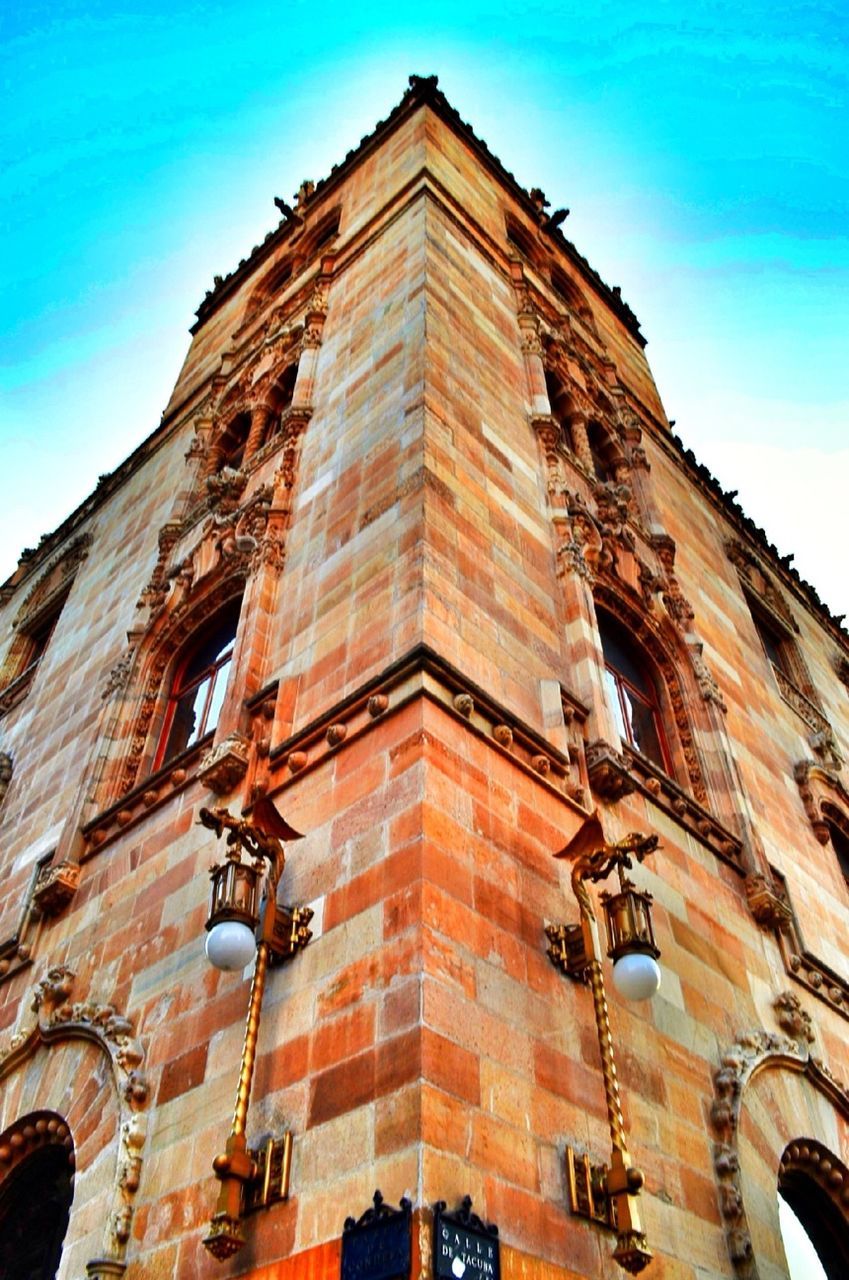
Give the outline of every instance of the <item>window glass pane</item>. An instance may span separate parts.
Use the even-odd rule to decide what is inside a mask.
[[[204,734],[212,732],[217,725],[226,690],[230,666],[230,657],[217,669],[213,679],[212,691],[204,725],[201,731]]]
[[[619,688],[615,673],[605,668],[604,677],[605,687],[610,708],[613,714],[619,736],[625,741],[630,741],[630,727],[625,721],[619,695]]]
[[[235,636],[238,619],[238,604],[231,613],[222,618],[209,635],[202,640],[192,654],[182,673],[178,676],[178,688],[184,689],[207,672],[232,648]]]
[[[627,709],[631,728],[630,743],[662,769],[666,767],[661,746],[654,710],[623,686],[623,694]]]
[[[189,689],[176,700],[167,743],[163,757],[163,764],[193,743],[201,733],[201,724],[210,682],[209,678],[205,678],[198,684]]]
[[[619,675],[623,676],[649,701],[655,701],[654,690],[643,669],[634,656],[626,637],[622,636],[618,629],[614,629],[604,620],[600,619],[599,623],[603,654],[607,662]]]

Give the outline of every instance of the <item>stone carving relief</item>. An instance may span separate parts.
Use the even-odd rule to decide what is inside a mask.
[[[148,1120],[144,1112],[150,1090],[143,1070],[144,1054],[130,1021],[111,1005],[88,1001],[71,1002],[75,974],[66,965],[52,967],[35,988],[30,1006],[31,1018],[24,1011],[22,1024],[4,1043],[0,1040],[0,1081],[11,1075],[41,1046],[49,1046],[64,1040],[80,1038],[94,1042],[109,1059],[117,1096],[119,1120],[118,1148],[112,1194],[112,1208],[103,1235],[104,1257],[89,1267],[102,1264],[113,1267],[109,1274],[119,1275],[123,1273],[127,1242],[130,1238],[135,1197],[140,1183]]]
[[[815,1039],[811,1017],[804,1009],[798,996],[793,992],[788,990],[777,996],[773,1003],[779,1026],[783,1032],[796,1041],[801,1042],[813,1043]]]
[[[717,1140],[714,1145],[714,1165],[729,1254],[736,1274],[744,1280],[758,1280],[759,1274],[747,1218],[741,1181],[738,1146],[740,1113],[746,1086],[756,1073],[766,1068],[783,1068],[805,1075],[832,1103],[844,1118],[849,1118],[849,1091],[810,1050],[806,1024],[803,1020],[797,1023],[802,1032],[800,1039],[756,1029],[745,1034],[722,1056],[721,1065],[714,1078],[714,1098],[711,1111],[711,1121]]]
[[[849,834],[849,794],[836,772],[812,761],[801,761],[794,767],[794,775],[806,813],[819,843],[825,845],[829,842],[832,823]]]
[[[205,785],[220,795],[230,792],[245,775],[249,765],[250,740],[243,735],[234,732],[208,751],[203,757],[198,768],[198,776]]]

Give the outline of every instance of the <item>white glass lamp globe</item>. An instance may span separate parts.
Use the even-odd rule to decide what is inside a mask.
[[[661,985],[661,970],[655,959],[651,955],[640,952],[630,952],[620,957],[613,966],[613,975],[614,985],[624,998],[635,1001],[648,999],[655,995]]]
[[[254,933],[246,924],[233,920],[218,922],[207,934],[205,945],[206,956],[213,966],[224,971],[236,971],[244,969],[254,957],[256,949]]]

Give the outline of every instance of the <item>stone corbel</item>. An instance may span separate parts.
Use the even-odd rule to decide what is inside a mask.
[[[198,778],[210,789],[220,795],[224,795],[231,791],[244,777],[248,769],[250,745],[249,740],[235,731],[205,754],[198,767]]]
[[[44,866],[39,873],[34,890],[33,897],[36,908],[46,917],[54,917],[61,913],[75,895],[80,879],[80,865],[69,861],[61,861],[55,864]]]
[[[748,908],[756,922],[764,929],[785,932],[791,927],[792,911],[780,886],[763,873],[755,873],[748,876],[745,883],[745,890]]]
[[[586,762],[591,788],[596,795],[609,802],[615,802],[634,792],[637,786],[631,775],[628,763],[625,758],[602,740],[597,740],[586,747]]]

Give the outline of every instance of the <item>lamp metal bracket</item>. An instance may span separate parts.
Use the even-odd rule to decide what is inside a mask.
[[[262,929],[263,938],[269,945],[271,967],[278,966],[293,958],[296,953],[306,947],[312,937],[312,933],[308,926],[315,912],[309,907],[287,907],[277,905],[273,912],[267,912]]]
[[[569,1206],[572,1214],[597,1223],[611,1230],[617,1230],[617,1222],[615,1201],[607,1193],[607,1164],[593,1164],[586,1153],[580,1153],[567,1145],[565,1152]]]
[[[545,931],[550,943],[546,952],[553,966],[573,980],[588,983],[589,958],[585,941],[584,931],[581,924],[561,924],[546,924]]]
[[[257,1173],[243,1185],[243,1217],[289,1198],[289,1191],[293,1140],[291,1131],[287,1131],[280,1137],[269,1136],[258,1149],[249,1149],[248,1154],[256,1166]]]

